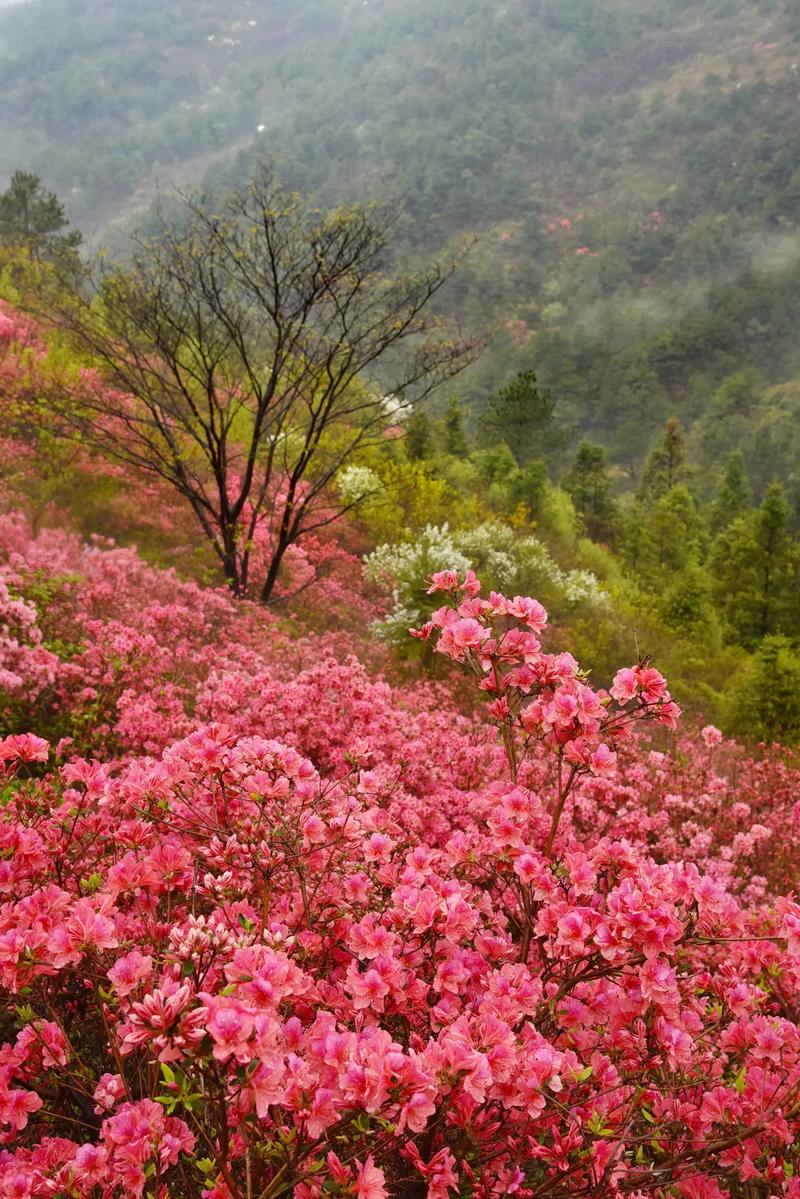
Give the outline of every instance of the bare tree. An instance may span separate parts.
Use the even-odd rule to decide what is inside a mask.
[[[100,366],[105,384],[64,406],[64,415],[85,440],[138,469],[165,478],[190,505],[237,595],[249,590],[255,532],[266,525],[271,531],[269,561],[258,588],[263,601],[270,600],[287,547],[347,510],[333,495],[332,480],[349,457],[381,434],[387,422],[385,396],[409,407],[474,360],[481,347],[477,342],[449,334],[430,314],[430,304],[456,266],[436,264],[418,273],[395,274],[387,268],[394,217],[383,207],[354,207],[321,213],[286,191],[266,168],[216,210],[196,196],[183,196],[180,224],[163,221],[155,239],[137,242],[129,266],[99,265],[91,297],[74,291],[59,318]]]

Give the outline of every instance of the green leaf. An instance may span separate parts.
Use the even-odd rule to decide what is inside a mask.
[[[615,1135],[615,1130],[605,1126],[602,1116],[598,1112],[593,1112],[587,1124],[588,1129],[593,1136],[608,1137]]]

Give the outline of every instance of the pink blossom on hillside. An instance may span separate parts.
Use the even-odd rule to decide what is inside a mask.
[[[721,1196],[746,1187],[791,1199],[800,1142],[800,907],[791,893],[798,859],[796,772],[786,751],[752,758],[714,732],[664,734],[678,714],[664,678],[645,660],[619,671],[608,691],[593,686],[572,655],[550,651],[546,611],[532,596],[484,595],[474,574],[432,576],[443,599],[426,628],[431,644],[473,681],[478,706],[459,708],[445,681],[391,682],[360,662],[353,639],[287,629],[280,620],[147,566],[130,550],[84,545],[64,534],[33,536],[23,521],[0,522],[0,563],[22,586],[39,568],[69,576],[45,613],[55,639],[72,645],[45,691],[31,690],[29,711],[69,758],[63,762],[36,733],[4,737],[0,839],[0,1002],[7,1031],[0,1047],[0,1197],[133,1199],[201,1194],[207,1199],[245,1199],[249,1195],[388,1199],[419,1190],[433,1198],[580,1195]]]

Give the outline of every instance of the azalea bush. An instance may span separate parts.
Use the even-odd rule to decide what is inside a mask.
[[[106,757],[137,751],[158,752],[192,725],[193,713],[206,678],[219,669],[275,670],[279,646],[293,645],[291,656],[298,669],[327,646],[352,642],[332,631],[314,639],[313,652],[305,642],[308,620],[301,629],[291,618],[279,618],[258,604],[236,603],[226,588],[202,587],[170,570],[153,568],[134,550],[97,537],[87,542],[64,528],[44,528],[35,534],[23,513],[0,514],[0,709],[5,727],[20,732],[34,724],[57,741],[67,739],[72,752],[102,746]],[[291,557],[297,583],[291,604],[309,603],[342,613],[342,621],[364,626],[375,616],[376,606],[361,594],[359,562],[342,547],[314,542]]]
[[[428,583],[445,601],[415,633],[474,681],[484,715],[460,714],[441,685],[395,687],[311,638],[291,662],[282,633],[268,652],[241,610],[239,634],[198,660],[208,627],[192,639],[190,618],[158,624],[158,647],[184,647],[179,715],[161,714],[172,743],[145,751],[130,746],[102,752],[125,712],[111,705],[94,729],[96,753],[79,756],[62,745],[59,767],[46,740],[29,731],[0,739],[3,795],[0,829],[0,1196],[4,1199],[271,1199],[297,1197],[650,1195],[691,1197],[800,1196],[800,904],[774,889],[781,873],[743,894],[736,863],[753,885],[753,862],[713,840],[747,828],[769,806],[762,795],[786,763],[746,767],[713,729],[691,741],[703,762],[651,747],[646,735],[673,736],[679,713],[660,674],[645,660],[620,669],[608,691],[594,689],[572,656],[547,649],[547,613],[536,599],[483,592],[473,573],[446,570]],[[95,600],[99,623],[120,621],[120,600],[112,586]],[[706,842],[684,829],[690,786],[705,784],[693,818]],[[737,770],[749,773],[748,800],[734,800]],[[150,658],[151,678],[167,677],[168,663]]]

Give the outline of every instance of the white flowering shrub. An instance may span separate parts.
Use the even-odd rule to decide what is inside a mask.
[[[340,498],[345,505],[352,505],[358,503],[368,497],[376,494],[382,490],[382,483],[377,473],[367,466],[349,465],[338,474],[336,482]]]
[[[452,569],[462,574],[471,567],[471,560],[458,548],[447,524],[440,527],[429,525],[416,535],[414,541],[380,546],[364,560],[364,576],[391,597],[393,606],[388,617],[376,626],[377,634],[387,640],[407,641],[409,628],[424,621],[430,600],[420,582],[437,570]]]
[[[517,558],[519,566],[518,584],[520,591],[529,590],[537,592],[546,599],[556,612],[561,608],[570,608],[582,603],[605,604],[607,597],[595,575],[586,570],[563,570],[554,560],[544,544],[535,537],[529,536],[519,540],[517,544]]]
[[[481,524],[472,529],[459,531],[455,536],[456,546],[469,560],[479,577],[489,580],[492,586],[500,590],[508,591],[516,588],[519,571],[519,566],[515,553],[517,539],[511,529],[497,522]]]
[[[407,629],[423,623],[428,609],[427,598],[419,582],[436,570],[453,569],[462,573],[471,568],[485,581],[487,587],[511,593],[532,593],[557,615],[584,603],[603,605],[607,597],[592,572],[583,570],[565,571],[555,561],[544,544],[533,536],[520,537],[512,528],[499,522],[488,522],[467,530],[451,530],[448,525],[425,527],[413,541],[382,545],[366,558],[364,565],[366,577],[392,598],[392,611],[377,627],[378,635],[389,641],[407,642]]]
[[[410,411],[409,403],[392,393],[390,393],[382,397],[381,403],[387,419],[392,423],[397,424],[401,424],[408,418]]]

